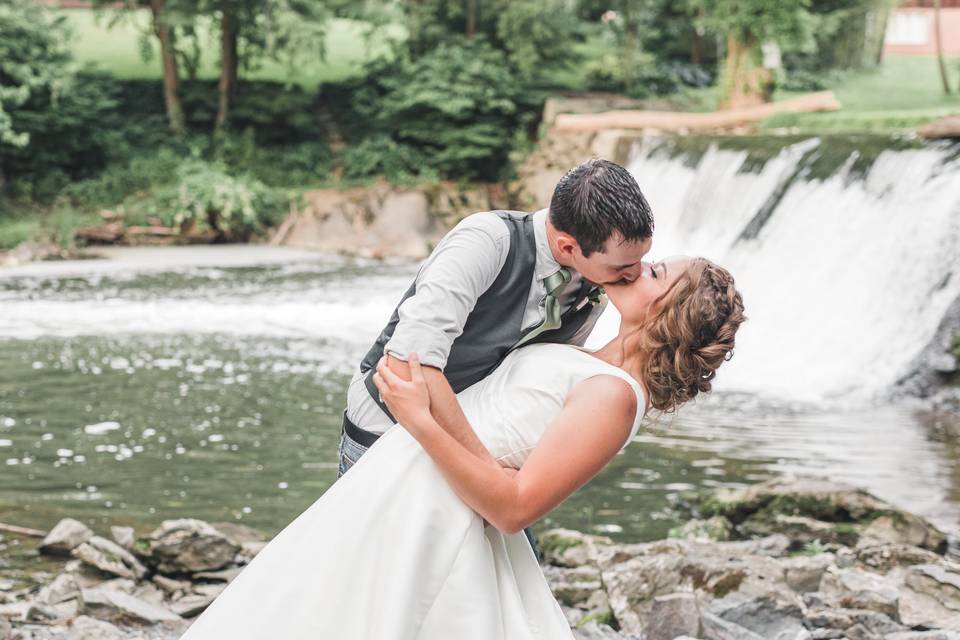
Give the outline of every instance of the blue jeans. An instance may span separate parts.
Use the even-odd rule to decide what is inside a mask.
[[[368,449],[368,448],[348,437],[346,433],[342,431],[339,446],[339,456],[338,479],[344,475],[360,458]],[[543,555],[537,544],[533,534],[532,529],[528,527],[524,529],[524,533],[539,562],[543,562]]]

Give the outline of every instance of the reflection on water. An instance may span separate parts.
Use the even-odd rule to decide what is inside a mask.
[[[130,523],[144,530],[168,518],[190,516],[213,520],[237,520],[274,534],[321,494],[336,478],[336,451],[344,391],[353,367],[383,323],[413,273],[413,267],[354,264],[316,260],[251,267],[197,267],[139,274],[126,270],[88,275],[30,275],[0,278],[0,521],[46,529],[63,516],[79,517],[103,531],[105,524]],[[590,529],[628,540],[658,538],[677,522],[676,499],[686,489],[742,484],[790,471],[812,471],[858,484],[893,502],[929,516],[945,528],[956,529],[960,519],[957,441],[915,418],[908,408],[883,408],[841,413],[761,403],[748,396],[717,397],[647,428],[630,447],[589,484],[538,525]]]

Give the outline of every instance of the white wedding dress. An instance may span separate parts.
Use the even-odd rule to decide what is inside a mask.
[[[280,533],[257,556],[183,635],[182,640],[498,640],[557,640],[573,636],[523,532],[506,535],[489,525],[457,496],[421,445],[401,426],[390,428],[347,473]],[[638,413],[624,447],[638,430],[645,404],[640,386],[624,371],[569,345],[537,344],[513,351],[491,375],[458,395],[462,408],[481,441],[501,463],[519,469],[575,384],[595,375],[606,374],[624,378],[638,394]]]

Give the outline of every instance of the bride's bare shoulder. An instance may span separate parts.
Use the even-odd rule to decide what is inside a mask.
[[[602,414],[613,421],[632,424],[637,411],[638,403],[637,395],[630,383],[622,377],[613,374],[599,373],[579,382],[572,387],[566,398],[565,407],[576,406],[591,407],[596,410],[602,410]]]

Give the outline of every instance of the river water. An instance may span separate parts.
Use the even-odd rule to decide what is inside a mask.
[[[415,265],[348,260],[288,249],[248,246],[109,250],[110,259],[40,263],[0,272],[0,521],[47,529],[63,516],[78,517],[103,532],[107,524],[133,524],[142,532],[166,519],[180,517],[238,521],[274,534],[316,499],[335,479],[339,421],[347,379],[415,273]],[[864,404],[845,408],[731,389],[650,426],[598,476],[536,527],[564,526],[607,534],[622,541],[663,537],[679,520],[677,497],[686,490],[755,482],[785,472],[814,472],[862,485],[882,497],[930,517],[945,528],[955,530],[960,520],[960,444],[942,438],[935,426],[920,420],[909,405]],[[592,342],[600,342],[617,318],[606,317]]]

